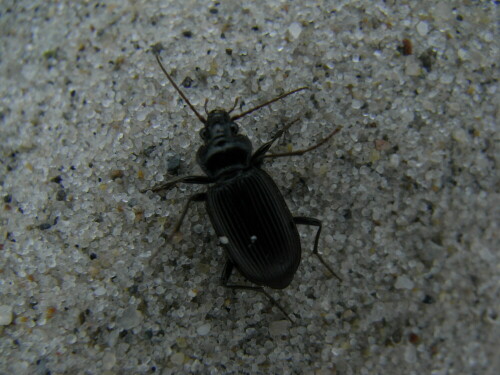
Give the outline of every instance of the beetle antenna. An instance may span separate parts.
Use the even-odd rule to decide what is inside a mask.
[[[190,102],[182,91],[176,84],[169,74],[168,74],[161,61],[161,59],[158,54],[155,54],[155,56],[162,71],[163,71],[167,78],[182,98],[188,105],[198,118],[203,124],[206,124],[207,120],[201,115],[198,112]]]
[[[290,95],[303,90],[310,89],[307,87],[303,87],[296,89],[283,94],[273,99],[259,105],[242,113],[239,114],[232,117],[231,118],[232,121],[239,119],[245,116],[250,113],[267,106]]]

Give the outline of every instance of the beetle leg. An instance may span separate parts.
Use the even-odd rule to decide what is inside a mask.
[[[189,208],[189,206],[193,201],[197,202],[201,202],[206,200],[207,196],[207,194],[203,192],[204,193],[198,193],[191,196],[186,203],[179,219],[174,227],[172,234],[174,234],[178,232],[183,221],[186,215]]]
[[[318,227],[318,231],[317,231],[315,239],[313,252],[319,259],[322,264],[329,270],[332,275],[340,281],[342,280],[332,269],[328,264],[321,256],[318,252],[318,247],[319,239],[322,227],[321,221],[317,219],[308,217],[293,217],[295,224],[309,225],[313,225]]]
[[[206,199],[206,193],[198,193],[191,196],[186,203],[184,207],[180,217],[176,223],[172,232],[171,236],[175,235],[178,232],[181,225],[185,216],[186,216],[190,203],[194,201],[197,202],[205,201]],[[150,260],[149,259],[150,264],[155,260],[157,255],[158,255],[159,249],[160,248],[156,249],[152,254]],[[163,234],[164,239],[165,238],[169,238],[169,236],[165,234]],[[157,263],[157,267],[159,266]]]
[[[252,156],[252,162],[253,164],[257,164],[261,163],[263,159],[263,158],[267,156],[265,155],[269,150],[273,143],[288,129],[294,124],[298,122],[299,120],[300,119],[295,119],[281,128],[271,139],[271,140],[265,143],[257,149],[253,155]]]
[[[262,293],[281,311],[292,324],[294,323],[286,312],[274,298],[263,288],[259,286],[239,285],[232,284],[228,284],[229,279],[232,273],[234,267],[234,263],[230,260],[227,260],[223,269],[221,276],[221,282],[222,286],[232,289],[250,290]]]
[[[329,140],[330,138],[341,130],[341,127],[338,127],[328,135],[314,145],[305,149],[303,149],[295,151],[283,153],[273,154],[264,155],[263,157],[269,158],[290,156],[301,155],[302,155],[319,147]]]
[[[234,267],[234,263],[232,261],[228,260],[227,260],[224,266],[223,271],[220,278],[221,285],[226,286],[231,275]]]
[[[172,188],[178,183],[201,184],[208,184],[213,182],[209,177],[205,176],[182,176],[159,184],[151,188],[141,190],[140,193],[144,193],[148,191],[158,192],[164,190],[168,190]]]
[[[288,96],[295,93],[300,91],[310,89],[307,87],[302,87],[285,93],[277,97],[259,105],[237,115],[231,117],[231,121],[234,121],[243,117],[257,110],[267,106]]]
[[[236,97],[233,107],[228,111],[228,114],[230,114],[236,107],[240,99],[240,97]]]

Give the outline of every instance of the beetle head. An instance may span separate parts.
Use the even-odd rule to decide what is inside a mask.
[[[216,109],[209,112],[204,127],[200,130],[200,135],[204,141],[204,145],[199,148],[197,155],[197,161],[207,175],[216,178],[223,174],[247,167],[249,165],[252,148],[251,143],[247,137],[242,135],[238,134],[238,126],[230,117],[228,112],[222,109]]]
[[[238,126],[235,122],[231,121],[230,117],[228,112],[222,109],[216,109],[211,111],[208,115],[204,128],[201,129],[200,134],[201,137],[204,141],[206,145],[218,139],[223,138],[228,140],[233,136],[237,135],[238,131]]]

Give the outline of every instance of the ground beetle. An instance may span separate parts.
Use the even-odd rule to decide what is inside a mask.
[[[252,153],[252,145],[248,137],[238,134],[238,126],[235,121],[246,115],[294,93],[307,89],[303,87],[293,90],[237,115],[229,116],[236,107],[238,98],[231,110],[215,109],[209,112],[205,100],[205,111],[207,118],[203,117],[193,106],[165,69],[157,53],[156,60],[167,78],[185,102],[204,125],[199,134],[205,143],[197,151],[197,161],[207,176],[187,176],[179,177],[146,190],[157,192],[169,189],[179,183],[200,184],[211,184],[206,192],[195,194],[189,198],[173,231],[175,234],[179,229],[191,202],[204,202],[212,224],[226,251],[228,258],[221,276],[221,282],[226,287],[236,289],[247,289],[262,292],[290,319],[285,311],[263,288],[264,286],[276,289],[283,289],[291,283],[301,260],[301,247],[297,224],[318,226],[313,252],[330,272],[336,277],[340,279],[318,253],[318,243],[322,225],[318,219],[292,216],[281,193],[272,178],[260,168],[265,158],[270,158],[301,155],[322,145],[341,128],[334,129],[328,136],[309,148],[292,152],[273,154],[268,154],[270,147],[296,120],[285,125],[266,143]],[[236,285],[227,283],[234,267],[247,279],[258,286]]]

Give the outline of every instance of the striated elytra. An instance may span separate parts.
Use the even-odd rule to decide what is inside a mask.
[[[191,202],[204,202],[212,224],[217,235],[225,240],[220,243],[226,249],[227,260],[221,276],[222,285],[229,288],[254,290],[264,294],[290,319],[287,313],[267,292],[263,287],[282,289],[288,286],[294,277],[301,260],[301,244],[297,224],[317,226],[313,252],[320,261],[336,278],[340,279],[318,253],[318,245],[321,228],[321,222],[317,219],[306,217],[293,217],[281,193],[270,175],[261,169],[264,159],[300,155],[315,149],[323,144],[341,129],[336,129],[323,139],[309,148],[292,152],[273,154],[267,153],[272,145],[296,120],[285,125],[266,143],[253,152],[250,140],[238,132],[239,128],[235,121],[246,115],[294,93],[307,89],[303,87],[288,92],[242,113],[230,116],[231,112],[236,108],[238,98],[231,110],[216,109],[209,112],[205,101],[206,118],[197,111],[171,77],[163,66],[160,57],[156,54],[156,59],[167,78],[193,112],[204,125],[199,134],[205,143],[197,151],[197,161],[206,175],[179,177],[146,190],[157,192],[167,190],[179,183],[198,184],[209,184],[207,191],[192,195],[188,200],[178,221],[173,229],[174,233],[178,231],[187,212]],[[234,267],[248,280],[258,286],[229,284],[229,279]]]

